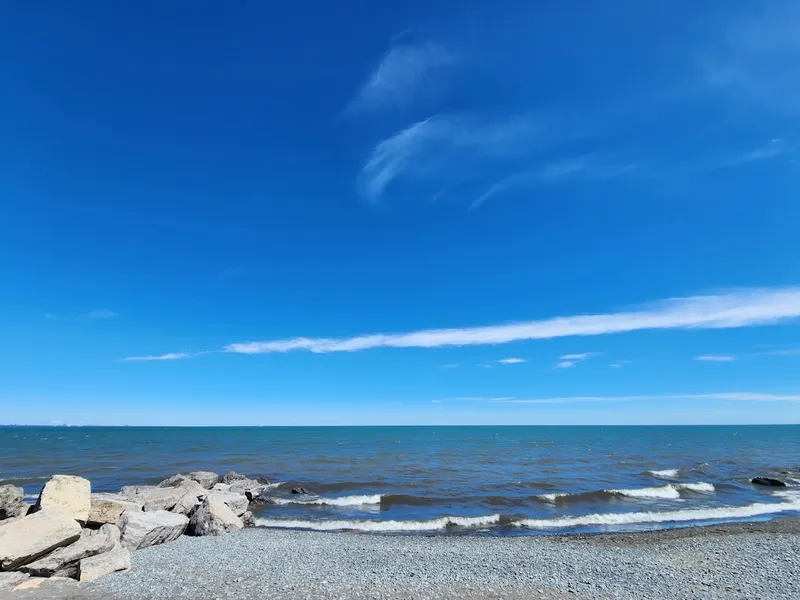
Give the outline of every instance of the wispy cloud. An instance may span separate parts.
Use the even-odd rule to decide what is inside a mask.
[[[776,158],[793,152],[794,148],[787,145],[781,138],[774,138],[765,145],[761,146],[747,152],[737,155],[726,161],[722,162],[721,167],[734,167],[756,162],[764,161]]]
[[[800,355],[800,348],[784,348],[768,351],[758,353],[764,356],[793,356]]]
[[[512,358],[507,358],[498,360],[495,362],[502,364],[508,365],[509,364],[518,364],[527,362],[527,359],[520,358],[516,357],[510,357]]]
[[[459,363],[449,363],[451,364],[446,364],[441,367],[443,369],[455,369],[459,367],[460,366]]]
[[[694,361],[717,362],[731,362],[736,361],[736,357],[732,355],[702,355],[694,357]]]
[[[463,175],[464,170],[479,161],[483,163],[521,155],[534,149],[547,135],[545,125],[528,115],[516,115],[497,120],[481,119],[469,114],[440,114],[417,122],[379,143],[374,149],[360,173],[358,183],[360,191],[364,197],[373,202],[377,202],[390,184],[400,178],[416,181],[423,180],[434,182],[439,186],[450,183]]]
[[[576,353],[574,354],[566,354],[559,357],[559,360],[554,367],[561,369],[571,368],[583,361],[598,354],[596,353]]]
[[[439,45],[432,42],[397,44],[388,51],[363,85],[355,98],[351,101],[346,110],[348,114],[384,109],[390,107],[411,104],[436,86],[443,68],[456,64],[456,57]]]
[[[632,363],[631,362],[630,360],[620,360],[611,363],[608,365],[612,368],[622,368]]]
[[[481,400],[488,403],[507,404],[564,404],[587,403],[653,402],[675,400],[718,401],[749,402],[786,402],[795,403],[800,402],[800,394],[783,394],[748,392],[724,392],[720,393],[701,393],[679,394],[608,396],[583,396],[549,397],[524,399],[508,398],[469,398],[474,401]],[[459,400],[457,397],[452,400]]]
[[[513,174],[494,183],[469,206],[470,211],[476,209],[493,197],[503,193],[535,186],[543,183],[570,180],[588,180],[596,182],[608,180],[628,174],[636,170],[636,165],[632,163],[620,164],[601,163],[596,157],[583,156],[574,158],[567,158]]]
[[[223,348],[227,353],[258,354],[303,350],[320,353],[331,352],[351,352],[379,348],[424,348],[500,344],[525,340],[549,339],[572,336],[596,336],[646,330],[677,329],[717,329],[772,325],[800,317],[800,287],[782,288],[754,288],[721,294],[668,299],[642,307],[621,312],[590,315],[562,316],[544,320],[482,327],[424,330],[395,334],[375,334],[344,338],[298,338],[279,340],[234,343]]]
[[[129,357],[122,360],[126,361],[167,361],[187,359],[197,355],[192,353],[181,352],[179,353],[168,353],[161,355],[141,356]]]

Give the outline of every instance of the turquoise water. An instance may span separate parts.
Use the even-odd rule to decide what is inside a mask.
[[[753,520],[800,513],[800,426],[640,427],[507,427],[94,428],[52,427],[0,427],[0,483],[16,483],[33,496],[52,473],[74,473],[91,479],[95,491],[117,491],[123,484],[154,483],[174,473],[202,469],[265,476],[277,484],[270,492],[276,504],[260,508],[257,515],[261,526],[401,532],[508,534],[625,530],[737,520]],[[755,475],[775,475],[795,486],[780,490],[753,486],[748,480]],[[301,497],[288,493],[293,485],[304,485],[312,494]]]

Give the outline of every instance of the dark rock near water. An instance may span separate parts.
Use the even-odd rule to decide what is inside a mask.
[[[755,485],[767,486],[772,487],[787,487],[786,483],[778,479],[767,477],[756,477],[750,480]]]
[[[242,521],[244,527],[255,527],[256,523],[254,514],[248,510],[240,517]]]
[[[291,489],[291,494],[308,494],[308,491],[303,487],[295,487]]]
[[[263,485],[270,485],[271,483],[269,479],[268,479],[263,475],[258,478],[258,482]]]
[[[230,471],[222,477],[221,483],[229,485],[237,481],[251,480],[250,478],[244,475],[238,473],[234,471]]]
[[[242,529],[244,525],[241,519],[220,499],[210,494],[194,513],[191,518],[188,526],[187,533],[196,536],[205,536],[209,535],[218,536]]]

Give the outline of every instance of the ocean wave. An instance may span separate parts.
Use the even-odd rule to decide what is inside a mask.
[[[256,518],[256,525],[261,527],[272,528],[306,529],[320,531],[346,531],[351,530],[369,532],[405,532],[434,531],[453,527],[474,528],[499,524],[502,520],[499,514],[485,516],[471,517],[460,517],[450,516],[422,521],[398,521],[394,520],[380,521],[346,520],[324,521],[271,519]]]
[[[360,506],[365,505],[380,504],[382,496],[378,494],[373,495],[364,495],[348,496],[332,498],[319,497],[315,498],[300,498],[294,499],[274,497],[270,497],[267,501],[272,504],[281,505],[315,505],[338,506]]]
[[[575,517],[563,517],[548,519],[526,519],[510,523],[515,526],[542,529],[610,525],[624,525],[654,523],[705,521],[746,518],[789,511],[800,511],[800,496],[794,496],[789,501],[777,503],[758,503],[742,506],[731,506],[712,508],[687,509],[672,511],[663,511],[595,514]]]
[[[620,497],[643,499],[680,499],[682,490],[697,493],[710,493],[715,491],[713,484],[702,482],[696,483],[673,483],[655,487],[634,488],[626,489],[608,489],[590,492],[576,493],[548,493],[535,496],[535,498],[551,503],[567,503],[571,501],[599,500]]]
[[[663,470],[650,470],[646,472],[656,478],[663,479],[673,479],[678,477],[680,470],[678,469],[667,469]]]

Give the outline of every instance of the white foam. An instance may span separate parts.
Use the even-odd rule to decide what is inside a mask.
[[[776,503],[756,503],[744,506],[733,506],[699,509],[690,509],[671,511],[593,514],[584,516],[547,519],[527,519],[512,523],[514,526],[544,529],[589,526],[616,525],[700,521],[705,521],[725,519],[747,518],[761,515],[800,510],[800,496],[793,496],[791,501]]]
[[[621,496],[636,498],[659,499],[678,499],[680,496],[679,492],[672,484],[657,487],[626,489],[615,489],[605,490],[609,493]]]
[[[309,499],[290,499],[273,497],[268,500],[273,503],[279,505],[316,505],[339,506],[357,506],[377,504],[381,503],[382,495],[359,495],[355,496],[350,496],[331,498],[322,497]]]
[[[700,493],[707,493],[714,492],[715,488],[712,484],[704,482],[698,482],[696,483],[674,483],[656,487],[625,489],[617,489],[605,490],[609,493],[617,495],[635,498],[656,499],[680,499],[680,490],[683,490]]]
[[[712,484],[704,482],[699,482],[695,483],[680,483],[672,484],[674,487],[680,490],[686,490],[699,493],[710,493],[715,491],[715,487]]]
[[[284,485],[285,482],[273,482],[275,483],[264,484],[262,485],[262,489],[274,489]]]
[[[39,496],[39,494],[24,494],[24,499],[29,500],[38,500]]]
[[[472,517],[445,517],[423,521],[368,521],[348,520],[320,521],[269,519],[256,518],[256,525],[269,528],[307,529],[321,531],[353,530],[369,532],[431,531],[444,529],[450,526],[469,527],[479,527],[500,523],[500,514],[486,516]]]
[[[537,496],[537,497],[550,502],[554,503],[560,498],[566,497],[571,494],[565,493],[549,493],[547,494],[541,494]]]
[[[656,478],[669,479],[678,477],[679,469],[668,469],[664,470],[653,470],[647,472]]]

